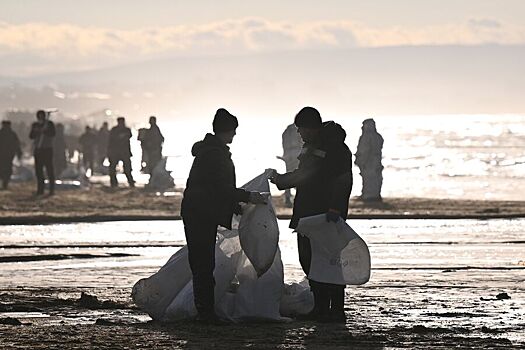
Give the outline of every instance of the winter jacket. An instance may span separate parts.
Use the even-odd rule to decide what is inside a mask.
[[[203,140],[194,144],[192,148],[192,154],[195,158],[187,182],[181,208],[182,217],[196,216],[227,228],[231,229],[232,214],[240,212],[239,202],[248,202],[249,192],[236,188],[235,169],[228,146],[213,134],[207,134]]]
[[[130,139],[132,136],[131,129],[127,127],[123,126],[115,126],[110,130],[108,142],[108,147],[107,152],[109,158],[128,158],[132,156],[130,145]]]
[[[8,159],[10,162],[14,157],[16,155],[21,158],[22,153],[19,139],[16,134],[12,129],[4,128],[0,128],[0,159],[5,160],[3,159]]]
[[[342,218],[346,219],[348,212],[348,205],[352,184],[352,154],[344,142],[347,134],[342,127],[333,121],[324,123],[316,142],[305,143],[299,157],[299,166],[297,170],[276,177],[275,183],[280,190],[296,187],[296,194],[290,228],[296,228],[300,218],[325,213],[330,209],[338,210]]]
[[[53,140],[56,134],[55,127],[54,123],[48,120],[43,123],[39,122],[34,122],[31,127],[29,138],[33,140],[33,144],[34,150],[38,149],[47,148],[53,148]]]

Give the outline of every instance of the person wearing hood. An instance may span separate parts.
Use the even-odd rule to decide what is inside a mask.
[[[314,215],[325,214],[327,221],[336,222],[347,218],[350,193],[352,188],[352,154],[344,142],[347,134],[340,125],[332,121],[323,122],[318,111],[312,107],[303,107],[296,116],[294,122],[304,143],[299,159],[299,165],[296,170],[283,174],[278,174],[274,169],[269,179],[281,190],[296,187],[296,193],[290,227],[295,229],[300,219]],[[325,322],[344,322],[346,318],[344,312],[344,285],[323,283],[310,279],[309,284],[314,297],[314,308],[305,318]],[[297,235],[299,258],[303,270],[308,276],[311,260],[311,243],[307,237]]]
[[[2,183],[2,189],[5,190],[7,189],[12,173],[13,161],[15,154],[20,161],[23,153],[22,152],[19,139],[16,133],[12,130],[11,125],[11,121],[5,120],[1,122],[0,137],[0,150],[2,150],[0,153],[0,180]]]
[[[381,190],[383,180],[382,173],[383,168],[382,161],[382,150],[384,141],[382,136],[377,132],[375,122],[372,118],[363,120],[362,127],[362,135],[360,136],[356,152],[355,163],[359,168],[362,179],[362,190],[361,199],[364,201],[382,201]]]
[[[232,217],[234,213],[241,214],[240,202],[248,202],[261,205],[267,201],[260,192],[249,192],[236,187],[236,181],[235,170],[228,144],[232,143],[238,124],[237,118],[221,107],[216,113],[213,120],[213,133],[206,134],[203,140],[194,144],[192,148],[194,159],[187,181],[181,206],[181,214],[183,221],[188,250],[188,257],[193,279],[194,302],[198,313],[197,320],[210,323],[219,322],[214,310],[214,287],[215,283],[213,273],[215,266],[215,248],[217,228],[221,226],[231,230]]]

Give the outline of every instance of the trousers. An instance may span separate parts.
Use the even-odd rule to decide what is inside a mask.
[[[216,236],[218,225],[211,221],[195,216],[183,216],[184,227],[188,250],[188,257],[193,279],[194,303],[199,314],[207,314],[214,313],[214,290],[215,282],[213,273],[215,266],[215,252]]]
[[[34,150],[35,172],[37,180],[37,194],[43,194],[44,192],[45,177],[44,176],[44,167],[49,181],[49,189],[50,193],[54,193],[55,183],[55,175],[53,161],[53,148],[38,148]]]

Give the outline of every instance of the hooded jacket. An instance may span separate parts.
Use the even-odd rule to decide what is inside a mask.
[[[240,212],[239,202],[248,202],[249,192],[236,188],[236,182],[235,169],[228,146],[213,134],[206,134],[204,139],[194,144],[192,148],[192,154],[195,158],[188,178],[181,207],[181,213],[183,217],[195,216],[200,217],[204,220],[209,220],[230,230],[233,213]]]
[[[300,218],[325,213],[330,209],[335,209],[339,211],[342,218],[346,219],[348,212],[348,204],[353,182],[352,177],[352,154],[344,142],[347,134],[340,125],[332,121],[324,122],[316,141],[305,143],[299,157],[299,166],[297,170],[276,177],[275,183],[280,190],[296,187],[296,194],[290,228],[296,228]]]

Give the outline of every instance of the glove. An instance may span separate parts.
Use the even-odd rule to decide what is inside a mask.
[[[267,203],[267,199],[266,196],[265,196],[259,192],[254,191],[249,193],[249,202],[253,204],[265,204]]]
[[[328,222],[332,222],[336,223],[338,222],[340,218],[340,214],[338,211],[330,210],[325,214],[326,216],[326,221]]]
[[[277,172],[275,169],[270,169],[270,168],[265,170],[267,174],[269,180],[273,183],[275,181],[275,177],[276,177],[278,173]]]

